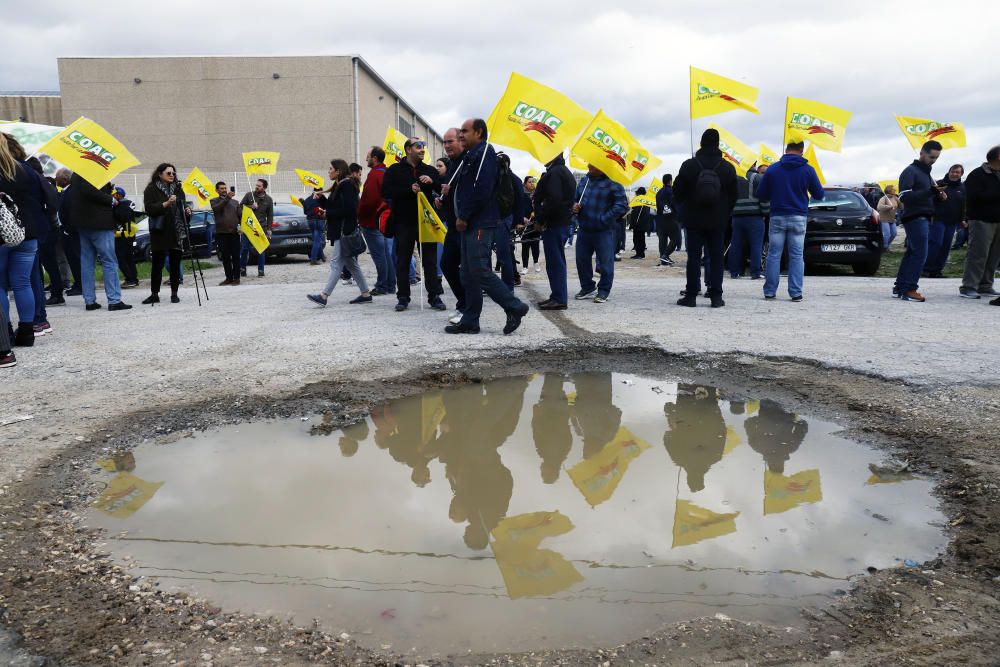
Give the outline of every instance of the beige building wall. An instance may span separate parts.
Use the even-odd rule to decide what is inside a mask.
[[[62,115],[61,98],[57,95],[0,95],[0,120],[20,121],[36,124],[62,126]]]

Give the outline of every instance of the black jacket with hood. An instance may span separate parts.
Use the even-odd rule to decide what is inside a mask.
[[[686,160],[682,165],[674,182],[673,191],[674,197],[680,208],[680,221],[686,228],[704,231],[723,231],[730,223],[732,212],[737,200],[737,178],[735,168],[724,159],[717,145],[704,146],[703,140],[703,147],[698,150],[693,158]],[[695,189],[701,170],[714,170],[719,176],[721,183],[721,196],[717,201],[707,206],[699,205],[695,200]]]
[[[548,163],[546,170],[542,175],[537,184],[534,196],[535,220],[546,227],[558,227],[570,225],[572,218],[572,213],[577,183],[561,154]]]

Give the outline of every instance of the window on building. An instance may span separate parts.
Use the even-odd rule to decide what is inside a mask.
[[[398,130],[404,135],[408,138],[412,136],[413,129],[411,123],[401,116],[398,119]]]

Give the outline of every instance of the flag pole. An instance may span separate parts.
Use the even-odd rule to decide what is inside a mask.
[[[691,89],[693,72],[693,67],[689,65],[689,104],[690,146],[692,158],[694,155],[694,145],[693,122],[693,101],[691,93]]]

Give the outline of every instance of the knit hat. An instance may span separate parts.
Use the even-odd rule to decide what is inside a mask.
[[[702,149],[719,149],[720,137],[719,133],[716,129],[710,128],[705,130],[701,138],[700,145]]]

